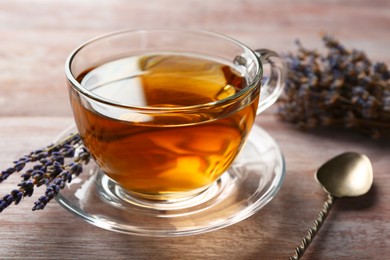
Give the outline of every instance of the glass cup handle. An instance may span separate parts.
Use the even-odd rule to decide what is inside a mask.
[[[271,50],[265,49],[259,49],[254,51],[263,66],[263,74],[262,85],[261,89],[260,98],[257,114],[262,112],[276,102],[276,101],[282,93],[285,84],[286,72],[286,68],[285,64],[280,56],[275,52]]]

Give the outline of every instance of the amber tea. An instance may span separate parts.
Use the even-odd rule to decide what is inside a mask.
[[[78,95],[71,95],[71,101],[79,131],[85,145],[101,169],[124,189],[143,196],[162,199],[173,194],[187,192],[196,192],[207,187],[225,172],[240,150],[254,122],[258,101],[258,97],[250,102],[239,104],[240,108],[234,110],[229,106],[212,106],[213,102],[231,98],[234,103],[234,95],[248,84],[245,77],[230,65],[200,56],[163,53],[150,55],[134,56],[118,59],[87,70],[78,77],[78,81],[87,89],[111,102],[115,101],[118,106],[107,109],[91,99],[89,103],[81,102]],[[208,107],[197,110],[196,106],[209,103]],[[169,113],[161,113],[162,107],[171,109]],[[136,107],[149,108],[140,112]],[[191,106],[191,112],[185,109]],[[135,109],[127,109],[128,105]]]

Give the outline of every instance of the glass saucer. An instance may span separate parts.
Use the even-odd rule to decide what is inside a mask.
[[[220,179],[205,191],[185,202],[180,201],[169,204],[158,205],[154,208],[128,201],[126,195],[117,185],[99,170],[92,160],[88,165],[84,166],[83,172],[62,190],[56,197],[57,202],[66,209],[90,223],[101,228],[113,231],[134,235],[166,237],[171,236],[179,236],[199,234],[219,229],[231,225],[247,218],[261,209],[276,195],[282,184],[285,174],[285,164],[283,156],[277,144],[269,134],[258,126],[254,126],[249,136],[247,143],[228,171],[224,173]],[[77,130],[72,126],[59,135],[56,140],[60,140]]]

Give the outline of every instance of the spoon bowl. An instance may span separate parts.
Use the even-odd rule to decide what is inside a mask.
[[[373,182],[373,171],[371,163],[367,156],[358,153],[348,152],[339,155],[328,161],[319,168],[315,174],[316,179],[323,187],[326,192],[338,198],[361,196],[369,191]]]

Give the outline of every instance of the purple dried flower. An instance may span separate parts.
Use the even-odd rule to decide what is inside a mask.
[[[39,201],[34,202],[34,207],[32,209],[33,211],[43,209],[49,201],[49,200],[46,196],[42,196],[37,200]]]
[[[386,137],[390,136],[390,71],[387,65],[383,63],[372,63],[363,51],[355,50],[348,50],[333,37],[327,35],[322,38],[327,49],[327,53],[321,54],[314,50],[308,50],[297,40],[298,51],[294,54],[290,52],[285,58],[288,69],[285,90],[278,102],[278,114],[281,119],[292,123],[302,128],[310,128],[322,126],[340,126],[376,137],[381,136]]]
[[[67,181],[69,172],[65,171],[63,171],[59,176],[54,179],[49,185],[48,183],[45,193],[46,194],[42,196],[34,203],[34,207],[32,209],[33,211],[38,210],[44,209],[48,202],[50,202],[59,192],[59,191],[65,187],[65,181],[66,179]]]
[[[69,183],[72,181],[72,173],[69,171],[65,170],[63,171],[59,174],[59,178],[60,176],[61,178]]]
[[[54,145],[50,145],[43,149],[36,150],[14,161],[14,166],[0,172],[0,182],[4,181],[13,173],[22,171],[28,163],[35,163],[31,168],[26,170],[20,175],[22,180],[18,185],[19,189],[13,189],[10,193],[5,195],[0,201],[0,213],[12,203],[19,204],[24,196],[32,196],[35,187],[39,187],[45,183],[46,187],[45,195],[41,196],[34,204],[33,210],[43,209],[49,201],[54,198],[65,185],[66,182],[71,182],[74,176],[79,175],[82,171],[82,164],[89,162],[90,158],[89,153],[82,146],[81,140],[79,134],[73,134],[58,144]],[[75,154],[76,146],[79,151],[77,155]],[[71,162],[66,163],[67,159]]]
[[[13,196],[15,204],[15,205],[19,204],[19,203],[23,197],[23,192],[19,191],[21,190],[16,190],[16,189],[10,192],[12,193],[9,193]]]
[[[34,191],[34,183],[30,180],[26,181],[23,181],[18,184],[18,185],[24,192],[24,196],[30,196],[28,197],[32,196],[32,195]]]
[[[3,197],[3,201],[4,201],[9,205],[11,205],[14,200],[13,201],[13,196],[10,194],[8,194]]]

